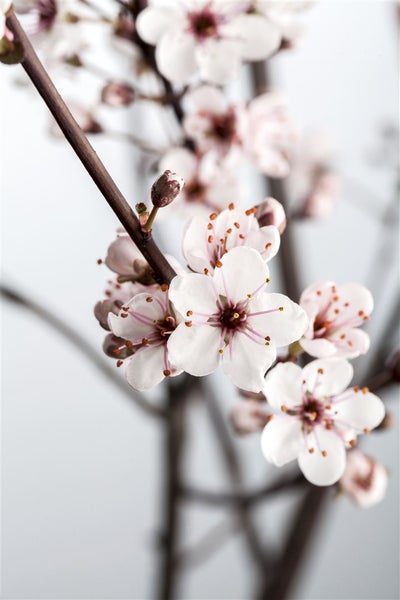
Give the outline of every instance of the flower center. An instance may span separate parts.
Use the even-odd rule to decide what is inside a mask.
[[[245,310],[240,307],[235,306],[233,307],[228,307],[221,311],[219,318],[221,324],[223,328],[230,330],[234,330],[240,328],[246,320],[247,316]]]
[[[197,39],[201,41],[207,38],[216,36],[218,28],[218,22],[216,17],[210,10],[204,10],[199,12],[193,12],[189,13],[190,30]]]
[[[176,329],[176,322],[174,318],[170,314],[166,314],[164,319],[156,321],[156,323],[154,324],[156,332],[158,336],[159,341],[166,343],[170,334]]]
[[[227,115],[215,115],[213,118],[213,135],[222,141],[226,142],[230,142],[234,139],[236,132],[236,118],[233,111],[230,111]]]
[[[325,408],[323,403],[311,397],[311,398],[306,399],[301,409],[300,415],[304,426],[307,428],[313,427],[321,423],[325,414]]]

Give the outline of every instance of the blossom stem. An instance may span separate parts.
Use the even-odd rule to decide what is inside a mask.
[[[129,235],[155,272],[159,281],[169,283],[176,274],[151,237],[143,234],[138,220],[121,192],[113,180],[74,118],[49,77],[12,9],[7,19],[7,25],[21,44],[24,51],[23,67],[46,104],[72,147],[100,191]]]

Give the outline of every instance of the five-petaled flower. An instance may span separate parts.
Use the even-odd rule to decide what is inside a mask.
[[[327,281],[310,285],[301,295],[300,304],[306,312],[310,320],[309,326],[300,343],[304,350],[312,356],[317,357],[324,357],[333,356],[345,358],[353,358],[366,353],[369,348],[369,336],[363,331],[356,328],[368,320],[373,308],[373,299],[371,294],[364,286],[354,283],[336,285],[332,282]]]
[[[137,20],[137,30],[142,39],[152,45],[156,45],[156,59],[159,70],[168,79],[177,83],[185,83],[198,71],[202,80],[219,84],[223,84],[238,76],[240,64],[245,60],[261,60],[266,58],[278,49],[281,39],[280,31],[270,20],[261,15],[246,13],[250,2],[239,0],[196,0],[196,2],[168,2],[168,6],[150,6],[140,13]]]
[[[369,431],[379,425],[385,414],[384,406],[380,399],[365,388],[356,387],[347,389],[353,375],[353,369],[349,362],[343,359],[333,358],[312,361],[303,369],[292,363],[280,363],[268,373],[265,380],[264,393],[270,406],[281,414],[274,414],[262,433],[261,442],[262,451],[266,459],[277,466],[281,466],[297,458],[299,466],[304,475],[311,483],[321,486],[330,485],[338,481],[344,472],[346,464],[346,447],[354,446],[358,435]]]
[[[257,392],[263,387],[265,373],[275,360],[277,347],[286,345],[300,338],[307,326],[307,318],[302,308],[282,294],[264,292],[269,278],[268,268],[257,250],[246,247],[235,247],[218,261],[214,273],[207,275],[193,273],[174,278],[170,287],[170,300],[184,320],[177,328],[170,339],[168,348],[171,361],[178,367],[195,376],[202,376],[213,372],[221,362],[224,371],[239,388]]]
[[[197,215],[189,221],[184,234],[183,243],[183,253],[190,268],[195,272],[207,274],[214,271],[216,265],[228,251],[235,247],[251,247],[257,249],[266,263],[279,252],[280,236],[277,228],[272,225],[260,227],[256,218],[257,208],[238,210],[232,202],[227,209],[218,214],[212,212],[207,219]]]
[[[169,301],[167,287],[162,286],[158,290],[136,295],[122,307],[118,315],[109,314],[109,326],[113,334],[125,340],[123,351],[126,346],[133,349],[134,353],[130,359],[126,371],[126,377],[131,386],[138,390],[148,389],[156,385],[166,377],[178,375],[181,371],[172,364],[169,355],[169,341],[179,321],[176,317]],[[118,358],[118,347],[115,352]]]

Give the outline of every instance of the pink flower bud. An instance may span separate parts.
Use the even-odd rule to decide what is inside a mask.
[[[286,227],[286,215],[282,204],[272,197],[267,197],[258,207],[256,217],[260,227],[270,225],[274,225],[278,229],[280,234],[282,234]]]
[[[135,98],[135,92],[132,86],[124,83],[114,82],[108,82],[103,88],[101,92],[101,99],[103,103],[109,106],[114,107],[128,106],[128,105],[132,104]]]
[[[247,399],[239,401],[233,408],[231,414],[232,425],[238,434],[244,435],[257,432],[264,428],[268,420],[268,416],[265,411],[263,404],[256,400]]]
[[[386,491],[388,476],[384,466],[358,450],[353,450],[348,452],[346,469],[342,477],[339,482],[340,489],[349,495],[356,504],[363,508],[367,508],[380,502],[384,498]]]
[[[108,323],[108,316],[110,312],[117,314],[119,313],[121,303],[119,303],[112,299],[106,299],[97,302],[94,308],[94,314],[99,323],[104,330],[110,331]]]
[[[154,183],[151,189],[151,199],[154,206],[158,208],[164,207],[170,204],[178,195],[181,191],[184,185],[184,181],[183,178],[167,169]]]

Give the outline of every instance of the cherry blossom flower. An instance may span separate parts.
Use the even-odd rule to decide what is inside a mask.
[[[197,377],[212,373],[221,363],[224,371],[239,388],[259,393],[264,383],[264,374],[276,358],[276,347],[284,346],[300,338],[307,326],[307,318],[302,308],[282,294],[264,292],[268,279],[268,268],[258,251],[247,247],[235,247],[222,257],[212,275],[188,274],[174,278],[170,287],[170,298],[177,312],[181,314],[184,320],[174,332],[169,341],[169,356],[174,365]]]
[[[183,124],[187,136],[194,140],[197,148],[202,152],[213,150],[225,157],[230,152],[230,162],[237,163],[243,155],[252,160],[261,171],[269,175],[279,177],[287,175],[289,169],[288,156],[296,137],[295,128],[290,119],[285,100],[280,94],[271,92],[258,96],[245,107],[230,105],[221,90],[209,85],[202,85],[186,95],[186,102],[188,107]]]
[[[171,0],[163,6],[155,6],[154,3],[139,14],[137,21],[137,30],[142,39],[148,43],[156,46],[156,59],[159,70],[168,79],[177,83],[186,83],[197,71],[203,81],[223,84],[238,76],[241,62],[245,60],[261,60],[266,58],[278,49],[281,39],[279,29],[269,20],[260,15],[246,13],[249,3],[245,1],[221,0],[198,0],[185,3]]]
[[[388,475],[384,466],[359,450],[355,449],[348,452],[346,468],[339,482],[340,490],[349,495],[356,504],[363,508],[368,508],[382,501],[385,495],[388,481]]]
[[[280,243],[280,236],[276,227],[272,226],[260,227],[255,216],[257,208],[238,210],[232,202],[227,209],[218,214],[214,213],[209,215],[209,219],[199,216],[192,217],[185,230],[183,240],[183,253],[190,268],[195,272],[207,274],[214,271],[216,265],[228,251],[237,246],[246,246],[251,247],[259,251],[265,262],[269,261],[278,251]]]
[[[241,400],[233,407],[231,414],[232,425],[237,433],[244,435],[254,433],[264,428],[268,420],[268,414],[264,405],[258,401],[253,399],[247,399]]]
[[[208,153],[200,157],[187,149],[177,147],[170,150],[163,156],[159,164],[160,171],[170,170],[180,174],[186,183],[173,204],[174,208],[178,206],[183,207],[185,203],[190,206],[191,211],[197,208],[199,213],[211,210],[219,212],[223,206],[229,203],[232,197],[238,196],[239,185],[237,177],[227,162],[220,162],[214,153]]]
[[[318,357],[337,356],[344,358],[353,358],[366,353],[370,346],[369,337],[365,332],[358,329],[369,318],[373,308],[373,301],[371,293],[362,285],[354,283],[336,285],[330,281],[310,285],[301,295],[300,304],[306,312],[309,318],[309,326],[300,342],[304,350],[312,356]]]
[[[281,363],[268,373],[265,380],[264,393],[270,406],[281,413],[273,416],[262,433],[261,442],[262,451],[266,459],[277,466],[281,466],[297,458],[300,469],[308,480],[315,485],[324,486],[333,484],[342,477],[346,464],[346,448],[354,445],[359,434],[366,433],[379,425],[385,414],[384,406],[380,399],[365,388],[361,389],[357,387],[346,389],[353,375],[353,369],[349,362],[343,359],[334,358],[314,360],[303,369],[292,363]]]
[[[0,39],[2,39],[5,34],[5,22],[6,18],[5,16],[11,6],[11,0],[0,0]]]
[[[130,385],[137,390],[144,390],[155,386],[167,376],[177,376],[181,371],[174,366],[170,359],[169,352],[170,335],[174,332],[179,321],[176,317],[169,302],[167,288],[162,286],[156,290],[136,295],[122,307],[118,315],[109,314],[109,326],[113,334],[126,341],[120,351],[127,347],[133,349],[134,353],[130,359],[126,369],[126,376]]]

